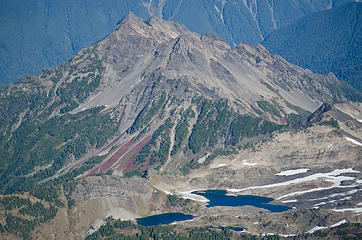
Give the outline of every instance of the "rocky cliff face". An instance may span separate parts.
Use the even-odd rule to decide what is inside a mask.
[[[181,25],[154,17],[144,20],[129,13],[106,38],[92,46],[81,50],[69,61],[55,68],[45,69],[38,77],[30,77],[1,91],[0,100],[1,121],[0,130],[1,155],[0,188],[2,195],[0,228],[26,238],[31,234],[44,238],[63,238],[68,234],[75,239],[85,236],[86,232],[100,225],[103,219],[112,215],[125,220],[154,213],[179,210],[195,214],[200,210],[198,223],[202,226],[211,223],[201,217],[233,213],[232,209],[209,209],[188,192],[192,189],[228,189],[232,192],[245,192],[274,197],[286,203],[296,203],[291,197],[302,197],[316,194],[313,198],[321,198],[325,195],[341,194],[346,187],[354,199],[348,203],[355,205],[359,199],[358,195],[360,163],[360,122],[348,113],[360,109],[360,105],[340,105],[345,113],[326,104],[301,126],[309,129],[297,133],[290,127],[307,116],[324,102],[332,103],[347,101],[349,95],[359,99],[361,94],[350,87],[335,93],[328,86],[338,87],[342,83],[333,75],[318,75],[289,63],[279,56],[272,56],[262,45],[255,48],[245,43],[234,49],[218,37],[193,33]],[[290,228],[281,229],[279,224],[274,230],[284,233],[304,231],[308,227],[299,211],[320,204],[319,199],[313,202],[295,206],[303,224],[298,222]],[[301,180],[297,180],[282,171],[303,168]],[[234,212],[244,216],[254,214],[256,209],[244,208]],[[264,221],[275,221],[275,214],[259,216]],[[269,229],[264,226],[249,226],[255,233]],[[59,222],[67,222],[66,228],[55,229]],[[51,230],[37,226],[46,221]],[[326,204],[327,213],[335,204]],[[41,209],[39,214],[34,214],[34,209]],[[171,193],[178,198],[168,198]],[[354,214],[348,219],[355,220]]]

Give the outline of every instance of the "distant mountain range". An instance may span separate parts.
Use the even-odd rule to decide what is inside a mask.
[[[67,60],[79,50],[99,40],[111,32],[118,21],[123,18],[128,11],[133,11],[138,17],[148,17],[154,15],[164,19],[179,22],[193,31],[200,33],[210,32],[219,36],[235,47],[244,40],[254,46],[261,42],[270,32],[292,22],[297,19],[312,12],[333,8],[351,0],[328,0],[320,1],[298,0],[289,1],[279,0],[272,1],[268,0],[143,0],[119,0],[99,1],[91,0],[85,1],[75,0],[53,1],[34,1],[19,0],[15,1],[0,1],[0,21],[4,24],[0,24],[0,82],[7,84],[18,80],[20,76],[38,74],[41,69],[56,65]]]
[[[337,8],[311,14],[296,21],[296,22],[281,28],[271,33],[262,43],[272,54],[279,54],[288,61],[304,68],[308,68],[315,72],[324,73],[332,72],[336,74],[339,79],[346,81],[357,89],[362,90],[362,3],[349,3]]]
[[[105,38],[75,54],[70,60],[55,67],[45,69],[37,76],[26,77],[0,90],[0,239],[84,239],[112,218],[129,219],[169,212],[181,212],[195,215],[195,222],[185,222],[191,226],[203,227],[240,226],[253,233],[302,234],[316,226],[332,226],[341,221],[359,222],[359,213],[333,212],[355,207],[358,211],[361,200],[358,190],[360,186],[361,152],[362,104],[349,101],[362,102],[362,93],[336,78],[333,74],[321,75],[289,63],[279,55],[272,56],[261,44],[255,48],[245,42],[234,48],[216,35],[193,33],[181,24],[154,17],[142,20],[130,12]],[[259,208],[225,206],[207,207],[203,198],[196,198],[191,189],[222,189],[229,192],[270,197],[292,209],[274,214]],[[104,236],[118,234],[109,223],[94,234]],[[177,224],[175,228],[192,235],[196,233]],[[128,234],[139,237],[138,233],[131,229]],[[301,174],[284,175],[286,171]],[[100,239],[91,235],[88,239]],[[125,223],[118,222],[118,228]]]

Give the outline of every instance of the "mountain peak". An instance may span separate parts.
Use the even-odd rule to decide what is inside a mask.
[[[89,101],[80,104],[78,110],[85,109],[102,105],[114,106],[136,85],[142,82],[145,76],[160,67],[164,70],[162,74],[166,79],[185,79],[199,91],[204,91],[212,95],[216,94],[220,97],[228,99],[232,102],[240,101],[245,105],[243,111],[255,114],[254,107],[260,107],[268,110],[268,106],[272,108],[272,101],[279,101],[279,111],[285,112],[284,117],[291,112],[296,112],[287,106],[286,102],[312,112],[323,102],[333,102],[334,96],[323,86],[336,84],[337,79],[314,75],[284,61],[280,61],[280,57],[273,56],[261,45],[255,48],[246,43],[241,43],[238,48],[233,49],[224,41],[210,34],[199,35],[190,31],[180,24],[155,17],[144,19],[139,18],[130,12],[121,22],[112,34],[99,43],[100,53],[105,55],[106,69],[103,73],[104,78],[102,81],[109,90],[100,93]],[[283,122],[281,115],[276,118],[269,114],[264,114],[266,119],[277,122]],[[302,83],[307,80],[313,82],[313,87],[307,87]],[[264,115],[259,110],[259,116]],[[289,75],[293,71],[293,78]],[[319,92],[323,92],[322,98]],[[117,92],[116,89],[123,89]],[[109,96],[110,91],[113,95]]]
[[[129,12],[119,21],[118,22],[114,30],[114,31],[118,31],[121,27],[122,26],[126,24],[133,24],[142,23],[143,21],[144,20],[138,17],[133,13],[131,12]]]
[[[143,20],[135,15],[133,12],[128,12],[126,15],[121,21],[123,23],[129,22],[132,23],[142,22]]]

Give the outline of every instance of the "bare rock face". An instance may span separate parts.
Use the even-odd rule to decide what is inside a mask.
[[[90,101],[85,101],[78,109],[87,108],[102,105],[114,106],[124,96],[130,93],[132,87],[142,81],[142,77],[160,67],[163,74],[166,78],[174,79],[179,78],[187,78],[194,86],[200,86],[215,91],[220,96],[233,101],[238,100],[248,105],[252,105],[255,101],[275,99],[282,107],[287,100],[292,104],[310,111],[314,110],[324,101],[344,100],[342,96],[336,96],[324,86],[336,84],[337,80],[327,76],[316,75],[306,70],[301,69],[288,63],[278,56],[272,57],[264,47],[260,46],[256,49],[246,44],[240,45],[237,49],[233,49],[220,39],[209,35],[202,36],[191,32],[179,24],[165,21],[154,17],[145,21],[129,13],[108,37],[99,43],[98,53],[104,56],[106,68],[102,80],[105,90]],[[286,111],[294,111],[290,109]]]
[[[295,127],[297,128],[304,127],[306,128],[312,126],[313,124],[321,121],[324,113],[332,109],[332,106],[328,103],[323,103],[318,109],[311,114],[308,118],[303,121],[296,124]]]

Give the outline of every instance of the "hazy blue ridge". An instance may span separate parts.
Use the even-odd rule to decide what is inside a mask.
[[[109,34],[124,15],[131,10],[140,17],[149,17],[147,9],[141,5],[139,1],[129,0],[114,0],[102,1],[90,0],[86,1],[72,0],[54,0],[50,1],[42,0],[8,0],[0,2],[0,46],[0,82],[6,83],[15,82],[22,75],[39,74],[40,70],[44,68],[58,65],[58,64],[71,58],[71,56],[82,48],[87,47]]]
[[[362,25],[362,3],[348,3],[340,7],[330,10],[314,13],[302,18],[291,24],[272,32],[262,43],[272,54],[278,54],[285,58],[287,61],[311,70],[318,73],[323,73],[334,72],[339,79],[344,80],[349,83],[357,89],[362,91],[362,33],[361,29]]]
[[[255,46],[263,40],[270,32],[295,20],[309,13],[334,7],[352,0],[320,0],[316,1],[304,0],[287,1],[283,0],[245,0],[211,0],[152,0],[109,0],[105,1],[87,0],[55,0],[51,1],[41,0],[1,0],[0,8],[0,82],[6,84],[15,82],[22,76],[39,74],[42,69],[58,65],[62,62],[69,60],[71,56],[81,49],[101,39],[111,32],[119,20],[123,18],[127,12],[131,11],[140,17],[146,18],[152,15],[181,23],[191,30],[200,33],[212,33],[224,39],[234,47],[244,41]]]

